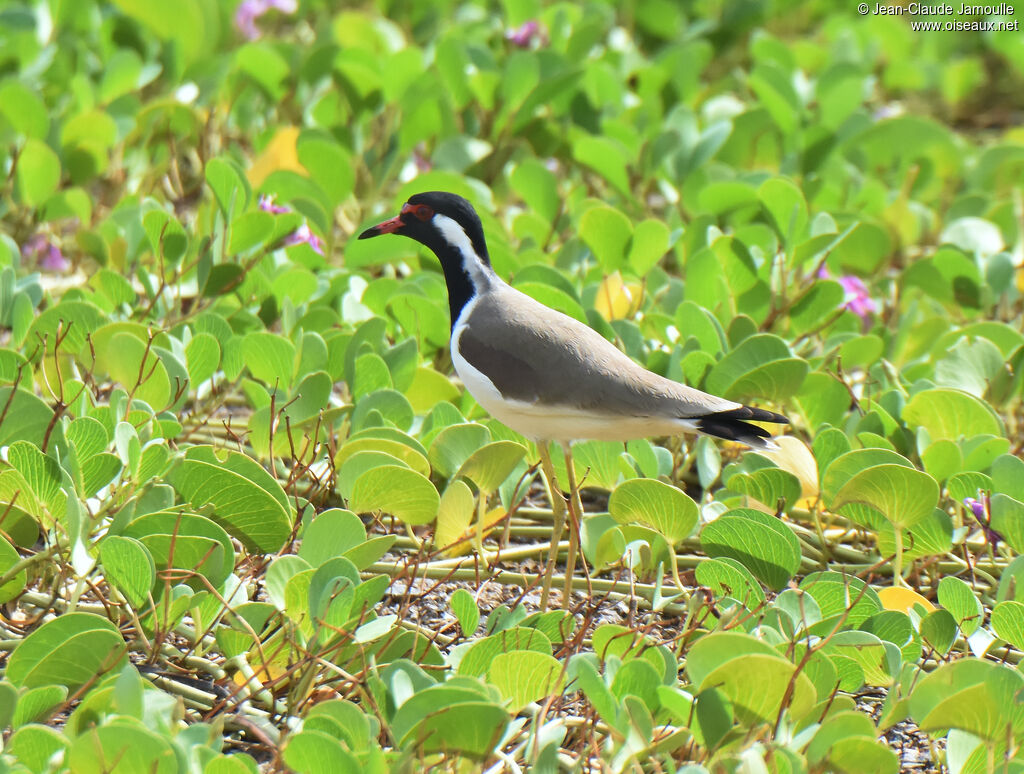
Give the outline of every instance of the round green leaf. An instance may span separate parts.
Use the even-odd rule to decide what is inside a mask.
[[[1000,638],[1006,640],[1018,650],[1024,650],[1024,603],[1009,600],[998,603],[992,611],[991,620],[992,628]]]
[[[966,392],[948,388],[936,388],[922,391],[913,396],[903,409],[902,417],[909,427],[925,427],[932,441],[943,439],[956,441],[982,434],[1000,436],[1004,434],[1002,423],[993,409],[983,401]]]
[[[565,681],[563,666],[551,654],[528,650],[519,650],[495,655],[488,671],[488,682],[497,687],[503,698],[510,700],[510,709],[515,712],[530,703],[555,694],[560,694],[564,691]]]
[[[627,257],[627,250],[633,231],[632,223],[620,210],[606,206],[598,206],[587,210],[580,219],[578,230],[580,236],[594,254],[605,272],[610,272],[623,266]]]
[[[881,464],[859,471],[840,488],[832,505],[833,509],[839,509],[848,504],[866,505],[878,511],[896,528],[905,529],[911,527],[932,513],[938,503],[939,487],[935,479],[923,472],[897,464]]]
[[[117,535],[109,535],[100,544],[100,559],[105,577],[115,586],[136,609],[141,608],[146,601],[156,579],[156,570],[153,557],[143,543],[133,538]]]
[[[525,457],[526,449],[519,443],[512,441],[494,441],[474,451],[459,468],[457,476],[468,478],[484,493],[495,492]]]
[[[642,523],[652,528],[675,545],[690,535],[698,520],[698,506],[691,498],[679,489],[655,479],[631,479],[618,485],[611,494],[608,506],[609,513],[620,523]]]
[[[980,601],[970,586],[960,579],[953,576],[946,576],[940,580],[937,591],[939,603],[951,613],[965,637],[969,637],[982,623],[984,616],[984,610]]]
[[[288,737],[282,752],[282,758],[289,768],[299,774],[330,774],[347,771],[360,771],[361,767],[358,760],[346,749],[339,740],[319,730],[304,730]]]
[[[539,629],[524,627],[511,627],[476,641],[465,651],[457,669],[458,674],[482,677],[487,674],[489,668],[495,657],[500,654],[528,650],[551,655],[552,641]]]
[[[715,687],[729,698],[739,720],[745,724],[772,723],[777,719],[780,704],[788,689],[792,688],[790,708],[794,718],[800,718],[814,706],[816,693],[810,679],[803,673],[795,674],[795,666],[784,658],[769,645],[743,633],[727,632],[716,632],[703,637],[691,647],[687,656],[686,670],[695,688],[699,690],[709,687]]]
[[[701,546],[710,557],[730,557],[749,569],[753,575],[774,590],[781,590],[799,568],[801,557],[799,541],[790,529],[774,517],[752,509],[735,509],[727,512],[704,527],[700,534]]]
[[[349,501],[349,507],[358,514],[379,511],[389,513],[411,525],[430,523],[437,516],[440,500],[437,490],[427,478],[413,470],[393,465],[389,465],[368,470],[355,481]]]
[[[17,161],[16,176],[17,190],[23,202],[30,207],[39,207],[55,192],[60,181],[61,165],[57,154],[42,140],[31,138],[25,142]]]
[[[0,587],[0,604],[5,603],[16,597],[24,590],[27,580],[26,570],[22,570]],[[7,573],[22,559],[9,541],[0,536],[0,575]]]
[[[105,618],[91,613],[71,612],[48,621],[21,641],[8,660],[6,677],[17,686],[30,687],[55,684],[74,689],[119,666],[124,660],[126,645],[118,629]]]
[[[174,774],[178,769],[177,759],[169,739],[145,727],[142,722],[133,718],[116,717],[104,724],[90,729],[74,740],[68,753],[68,762],[71,770],[79,774],[134,774],[145,771],[149,774]]]

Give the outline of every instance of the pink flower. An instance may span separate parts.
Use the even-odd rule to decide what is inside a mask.
[[[840,278],[839,282],[845,291],[845,298],[844,307],[855,314],[864,319],[878,311],[877,303],[870,297],[867,287],[861,279],[855,276],[848,275]]]
[[[245,38],[255,40],[261,36],[261,32],[255,21],[272,9],[288,14],[296,13],[297,7],[297,0],[243,0],[236,9],[235,18],[235,25]]]
[[[298,229],[291,234],[285,237],[283,244],[286,246],[292,246],[305,243],[318,254],[323,256],[324,254],[322,243],[318,236],[311,231],[307,223],[303,223]]]
[[[24,258],[29,259],[34,259],[41,270],[54,273],[63,273],[69,270],[71,265],[57,245],[51,242],[49,237],[42,233],[38,233],[22,245],[21,251]]]
[[[867,287],[861,279],[852,275],[845,275],[838,280],[845,293],[843,307],[865,320],[869,315],[878,312],[877,304],[870,296]],[[816,273],[818,278],[826,279],[831,276],[827,268],[823,264]]]
[[[528,20],[517,28],[507,30],[504,37],[514,45],[520,48],[529,48],[535,40],[541,45],[546,44],[546,35],[544,31],[536,20]]]
[[[268,212],[272,214],[283,214],[288,213],[291,211],[289,207],[275,204],[273,195],[260,195],[258,202],[258,207],[260,210]]]

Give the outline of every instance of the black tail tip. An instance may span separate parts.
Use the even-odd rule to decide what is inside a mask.
[[[705,434],[724,439],[737,441],[758,449],[773,449],[777,447],[772,440],[772,434],[767,430],[757,425],[749,424],[750,421],[784,424],[789,424],[789,420],[783,415],[763,409],[743,406],[737,409],[711,414],[697,420],[697,429]]]

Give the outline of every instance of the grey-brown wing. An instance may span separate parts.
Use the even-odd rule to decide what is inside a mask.
[[[459,338],[459,352],[472,365],[487,376],[504,397],[517,400],[567,406],[609,414],[695,417],[739,408],[739,404],[712,396],[672,381],[644,369],[589,327],[506,286],[474,308]]]

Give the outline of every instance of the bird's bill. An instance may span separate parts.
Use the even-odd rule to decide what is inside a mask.
[[[399,215],[392,218],[363,231],[358,238],[363,239],[369,238],[385,234],[390,234],[398,232],[406,225],[401,216],[410,210],[410,206],[406,204]]]
[[[399,216],[392,218],[363,231],[358,238],[363,239],[369,238],[385,234],[396,233],[405,225]]]

